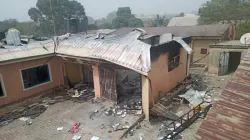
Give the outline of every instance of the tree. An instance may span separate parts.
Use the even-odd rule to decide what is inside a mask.
[[[0,21],[0,31],[5,30],[11,28],[15,28],[18,23],[19,22],[15,19],[7,19],[9,20]]]
[[[237,24],[239,22],[237,21],[245,20],[249,19],[250,15],[250,1],[248,0],[212,0],[207,2],[199,9],[198,13],[200,16],[199,20],[199,24],[206,24],[225,23],[233,23]]]
[[[18,22],[15,28],[20,31],[21,34],[23,35],[32,36],[30,35],[39,36],[39,32],[37,31],[37,27],[35,22],[30,21],[28,22]]]
[[[185,16],[184,12],[182,12],[176,17],[184,17]]]
[[[89,16],[87,16],[88,20],[88,24],[95,24],[95,22],[94,18],[93,18]]]
[[[80,30],[82,31],[86,31],[87,29],[88,20],[85,14],[85,12],[84,8],[80,3],[76,1],[64,0],[38,0],[36,6],[36,8],[30,8],[28,12],[29,15],[31,19],[40,24],[39,30],[40,29],[45,35],[51,35],[53,34],[53,30],[55,27],[55,31],[57,35],[61,34],[66,33],[67,25],[67,19],[75,18],[79,19],[80,26]]]
[[[246,34],[244,33],[249,33],[250,31],[250,23],[248,20],[247,22],[239,24],[237,27],[236,32],[236,39],[240,39],[242,35]]]
[[[101,25],[97,28],[102,29],[112,29],[113,28],[111,23],[105,23]]]
[[[132,14],[131,11],[130,7],[121,7],[119,8],[118,9],[118,10],[116,14],[117,16],[113,21],[112,23],[114,28],[129,27],[143,27],[143,23],[141,19],[136,18],[135,15]]]
[[[29,35],[27,36],[33,35],[37,35],[37,33],[38,33],[36,29],[37,29],[35,23],[33,22],[19,22],[15,19],[7,19],[9,20],[0,21],[0,31],[5,30],[12,28],[15,28],[20,31],[21,35]]]
[[[107,16],[106,19],[106,23],[112,23],[112,22],[117,16],[116,15],[116,11],[112,11],[114,12],[110,12]]]
[[[98,29],[97,25],[93,24],[89,24],[88,26],[88,30],[97,30]]]

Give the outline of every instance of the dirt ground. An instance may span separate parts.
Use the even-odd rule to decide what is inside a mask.
[[[126,124],[131,125],[140,117],[133,114],[127,114],[125,118],[123,118],[120,116],[109,116],[105,115],[105,109],[114,105],[107,101],[100,101],[95,103],[87,102],[81,103],[77,103],[70,100],[58,103],[57,103],[48,107],[46,111],[38,117],[34,119],[31,125],[26,125],[24,121],[16,120],[0,128],[0,140],[66,140],[70,140],[74,135],[67,131],[77,122],[81,123],[79,131],[75,134],[81,135],[83,140],[89,140],[92,136],[96,136],[100,137],[105,140],[108,135],[112,140],[118,140],[121,135],[126,131],[124,130],[113,131],[112,125],[119,123],[122,125]],[[128,134],[125,140],[156,140],[160,131],[162,124],[169,123],[168,121],[157,118],[152,118],[150,122],[146,121],[141,122],[133,131],[134,132]],[[201,69],[193,69],[190,73],[201,75],[208,88],[207,89],[212,89],[210,93],[212,96],[212,102],[219,100],[220,94],[226,85],[228,81],[232,75],[222,76],[220,77],[216,75],[206,73]],[[183,132],[181,133],[183,140],[193,140],[196,132],[200,125],[203,119],[199,119]],[[184,105],[177,110],[186,112],[186,109],[181,109],[187,107]],[[63,127],[63,131],[57,131],[57,127]],[[97,110],[99,111],[93,115],[90,120],[90,115]]]

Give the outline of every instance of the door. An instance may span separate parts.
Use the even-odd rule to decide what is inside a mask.
[[[100,68],[100,79],[101,89],[102,97],[106,98],[107,99],[112,101],[117,102],[117,98],[116,81],[116,73],[114,69],[108,68]]]
[[[217,75],[222,76],[228,74],[228,70],[229,60],[229,52],[222,52],[220,53],[219,66],[219,74]]]

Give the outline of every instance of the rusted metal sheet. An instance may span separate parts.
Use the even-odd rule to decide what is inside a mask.
[[[207,140],[215,140],[219,139],[232,140],[230,139],[239,140],[249,140],[250,138],[250,80],[250,65],[245,65],[250,63],[250,59],[248,59],[250,56],[250,50],[248,50],[247,54],[243,60],[232,78],[222,93],[219,101],[214,105],[212,109],[208,114],[207,119],[203,121],[199,129],[196,134],[196,139]]]
[[[117,98],[116,81],[116,73],[114,69],[104,68],[100,68],[100,75],[101,89],[102,95],[103,97],[112,101],[117,102]]]

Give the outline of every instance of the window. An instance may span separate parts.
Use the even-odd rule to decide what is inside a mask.
[[[5,91],[3,80],[1,74],[0,76],[0,98],[3,97],[5,97],[6,96]]]
[[[36,67],[25,69],[21,71],[22,75],[23,83],[25,89],[39,85],[50,81],[51,80],[50,78],[49,67],[47,63],[46,65],[44,65]]]
[[[174,49],[176,50],[171,50],[171,52],[169,52],[168,59],[168,71],[171,71],[179,66],[180,62],[180,49]]]
[[[203,48],[201,48],[201,50],[200,54],[207,54],[207,49]]]

